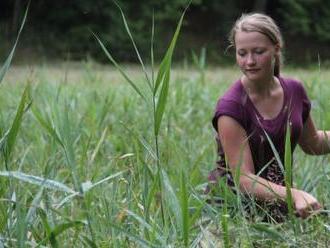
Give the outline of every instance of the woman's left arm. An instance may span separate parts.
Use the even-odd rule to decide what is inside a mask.
[[[304,125],[301,136],[299,140],[299,144],[304,152],[308,154],[314,155],[318,155],[330,153],[330,131],[318,130],[317,129],[311,116],[309,115]]]

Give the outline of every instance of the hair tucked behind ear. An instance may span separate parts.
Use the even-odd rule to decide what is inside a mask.
[[[276,54],[275,60],[274,71],[274,76],[279,77],[280,75],[281,64],[283,63],[283,57],[281,53],[277,56]]]
[[[284,45],[282,35],[279,28],[275,22],[272,18],[266,15],[258,13],[252,13],[250,14],[243,14],[235,23],[233,27],[230,32],[229,37],[230,47],[235,47],[235,36],[237,31],[250,32],[258,32],[263,34],[268,37],[273,44],[279,47],[279,51],[275,58],[274,75],[278,77],[280,75],[280,71],[283,60],[282,51]]]

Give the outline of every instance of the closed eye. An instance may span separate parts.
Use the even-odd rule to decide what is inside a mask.
[[[237,53],[239,56],[244,57],[246,54],[246,52],[242,51],[238,51]]]
[[[260,55],[264,53],[264,50],[262,49],[256,49],[255,52],[256,54]]]

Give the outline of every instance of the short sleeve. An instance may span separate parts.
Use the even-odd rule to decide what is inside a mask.
[[[302,107],[302,119],[304,124],[309,116],[311,108],[311,104],[310,99],[309,99],[305,90],[305,89],[302,84],[300,84],[301,90]]]
[[[220,116],[224,116],[222,115],[228,116],[234,119],[240,124],[244,127],[244,121],[242,107],[238,102],[232,100],[228,100],[224,98],[223,98],[218,101],[212,121],[213,126],[217,132],[218,130],[217,123]]]

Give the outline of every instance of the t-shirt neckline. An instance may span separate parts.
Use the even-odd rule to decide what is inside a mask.
[[[273,122],[277,120],[281,115],[284,111],[286,104],[286,94],[284,83],[281,77],[277,77],[277,78],[279,81],[283,91],[283,103],[281,109],[277,115],[273,118],[269,119],[265,119],[265,117],[260,114],[260,113],[250,98],[250,97],[246,91],[242,83],[242,81],[243,80],[239,79],[239,83],[242,88],[243,92],[246,94],[249,104],[250,104],[257,115],[259,120],[265,122]]]

